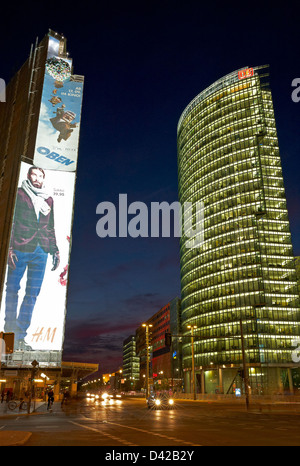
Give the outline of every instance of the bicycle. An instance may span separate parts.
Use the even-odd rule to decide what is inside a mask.
[[[22,410],[27,411],[28,407],[28,403],[22,399],[20,400],[12,400],[8,402],[8,409],[12,411],[13,411],[18,407],[21,412]]]
[[[53,397],[52,399],[51,397],[48,401],[48,405],[47,410],[51,412],[52,412],[52,408],[54,401]]]

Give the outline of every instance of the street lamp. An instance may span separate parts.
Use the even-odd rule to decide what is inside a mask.
[[[248,370],[246,362],[246,358],[244,340],[243,326],[243,322],[241,318],[240,320],[240,324],[241,340],[242,351],[243,369],[243,375],[245,391],[246,401],[246,407],[248,411],[249,409],[249,385]]]
[[[146,331],[146,398],[150,397],[149,396],[149,328],[153,327],[153,325],[144,323],[142,326],[145,327]]]
[[[191,336],[192,354],[192,387],[193,399],[196,400],[196,393],[195,374],[195,363],[194,344],[194,329],[198,328],[197,327],[196,325],[190,326],[192,325],[188,325],[187,328],[191,330]]]

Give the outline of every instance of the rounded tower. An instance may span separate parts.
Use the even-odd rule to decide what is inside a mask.
[[[181,271],[183,346],[183,365],[187,390],[191,386],[192,372],[192,349],[189,326],[193,326],[195,381],[196,392],[232,392],[232,387],[242,387],[243,361],[247,366],[247,377],[253,393],[277,391],[282,387],[280,380],[283,376],[282,372],[295,369],[292,359],[293,340],[299,339],[299,299],[294,260],[271,92],[268,86],[268,66],[236,70],[220,79],[198,95],[185,109],[178,123],[178,158],[179,200],[181,204],[202,202],[204,206],[204,241],[195,248],[187,247],[189,239],[183,235],[180,243]],[[291,372],[285,378],[291,382]]]

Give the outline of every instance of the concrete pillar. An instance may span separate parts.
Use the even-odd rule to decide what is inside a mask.
[[[289,386],[289,390],[291,394],[294,394],[293,381],[292,375],[291,368],[288,368],[288,376]]]
[[[57,378],[57,382],[54,386],[54,397],[55,401],[59,401],[60,399],[60,388],[61,378],[59,377]]]
[[[71,397],[76,397],[77,395],[77,390],[78,386],[77,385],[78,377],[78,373],[79,373],[78,369],[73,369],[71,378],[70,393]],[[118,387],[113,387],[116,388]]]
[[[284,391],[284,389],[281,377],[281,368],[277,368],[276,371],[277,369],[277,380],[278,386],[280,393],[283,393]]]
[[[191,383],[190,376],[191,372],[189,371],[185,371],[184,374],[184,380],[185,384],[184,385],[185,389],[185,393],[190,394],[191,392]]]
[[[205,394],[205,374],[203,368],[201,371],[201,393],[204,394]]]
[[[71,397],[76,397],[77,393],[77,383],[74,383],[73,379],[70,387],[71,391],[70,393]]]
[[[219,368],[219,392],[220,394],[224,394],[223,377],[223,369],[221,368]]]

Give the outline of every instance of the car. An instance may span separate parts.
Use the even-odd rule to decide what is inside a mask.
[[[113,399],[119,400],[123,398],[122,392],[121,394],[120,392],[116,390],[113,390],[109,392],[109,397]]]
[[[153,393],[148,397],[147,402],[148,409],[173,409],[174,407],[174,399],[169,394],[163,393],[157,394]]]
[[[90,403],[94,403],[100,399],[98,398],[100,398],[98,394],[92,393],[87,393],[86,396],[86,401]]]
[[[112,403],[121,404],[122,402],[122,395],[116,392],[103,392],[101,396],[102,402],[103,405],[108,404],[114,404]]]

